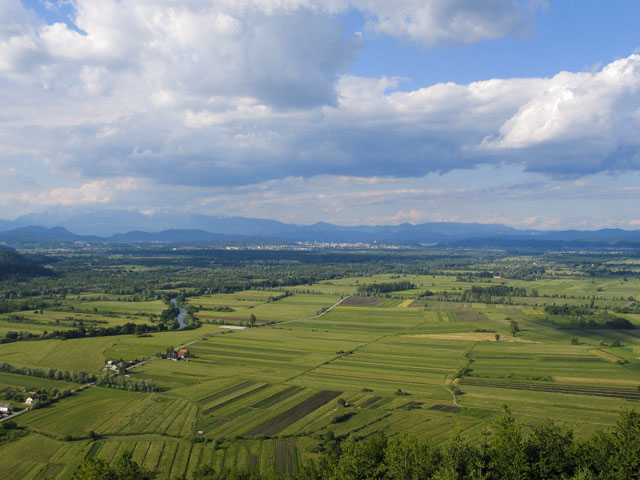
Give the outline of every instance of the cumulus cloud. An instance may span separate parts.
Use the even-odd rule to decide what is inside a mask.
[[[402,38],[429,48],[439,44],[452,44],[473,43],[481,40],[499,38],[514,32],[524,32],[530,25],[532,16],[536,9],[544,5],[542,2],[530,2],[525,4],[514,0],[490,0],[486,1],[470,0],[354,0],[354,4],[371,14],[367,27],[376,32]]]
[[[30,14],[17,0],[8,0],[0,5],[0,96],[4,102],[0,118],[0,164],[8,168],[19,162],[39,162],[60,176],[69,173],[88,179],[134,177],[164,184],[209,186],[250,185],[291,176],[307,178],[320,175],[371,177],[408,177],[495,164],[518,164],[531,171],[568,176],[603,171],[640,170],[640,55],[630,55],[593,72],[562,72],[550,78],[496,79],[468,84],[443,83],[408,92],[395,91],[397,79],[352,77],[345,73],[360,47],[358,37],[345,36],[344,26],[334,14],[353,6],[369,14],[368,28],[390,35],[405,37],[427,46],[443,41],[465,43],[511,32],[526,24],[530,9],[510,0],[475,2],[463,0],[398,1],[362,0],[323,2],[304,0],[187,1],[141,0],[135,2],[75,0],[73,23],[47,24]]]

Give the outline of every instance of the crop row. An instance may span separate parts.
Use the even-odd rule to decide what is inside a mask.
[[[253,385],[257,383],[252,381],[246,381],[239,384],[235,385],[215,394],[210,395],[197,401],[200,405],[204,405],[211,402],[228,395]]]
[[[585,356],[542,356],[538,358],[540,361],[557,362],[585,362],[602,363],[606,362],[601,358],[592,356],[587,357]]]
[[[555,393],[572,394],[620,398],[630,400],[640,400],[640,391],[635,391],[630,389],[626,389],[610,387],[601,387],[574,385],[547,384],[528,382],[504,381],[498,380],[465,378],[460,383],[461,385],[520,390],[525,390]]]
[[[275,447],[275,459],[274,459],[276,471],[284,475],[294,476],[297,469],[297,448],[295,440],[289,440],[287,441],[277,441]]]
[[[305,389],[305,387],[295,386],[291,386],[283,390],[276,393],[262,400],[251,406],[253,408],[268,408],[296,394]]]
[[[293,407],[271,419],[259,426],[247,432],[246,436],[267,435],[276,435],[286,428],[341,394],[343,392],[324,390],[307,399]]]
[[[235,402],[250,395],[254,394],[270,386],[269,384],[263,384],[255,387],[248,391],[242,393],[220,403],[208,408],[202,412],[204,416],[207,415],[218,409],[222,408],[227,405]]]
[[[383,398],[379,396],[374,396],[368,399],[360,405],[361,408],[365,408],[370,407],[374,405]]]

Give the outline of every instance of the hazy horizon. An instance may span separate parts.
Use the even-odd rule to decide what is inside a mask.
[[[500,224],[522,229],[562,230],[640,227],[640,64],[639,3],[629,2],[509,0],[487,1],[283,0],[219,2],[200,0],[178,3],[153,0],[126,2],[7,0],[0,5],[0,167],[0,217],[11,218],[45,210],[63,215],[66,209],[130,209],[141,213],[160,212],[263,218],[304,225],[322,221],[338,225],[394,225],[403,223],[450,222]]]

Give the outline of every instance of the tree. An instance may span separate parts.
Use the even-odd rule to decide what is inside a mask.
[[[489,448],[490,459],[489,466],[493,478],[497,478],[503,480],[523,480],[528,478],[528,472],[529,468],[525,451],[525,446],[521,428],[507,406],[503,406],[503,415],[497,419],[494,425],[495,429],[495,433]]]
[[[559,426],[549,420],[544,423],[534,427],[532,433],[525,442],[525,452],[531,467],[530,478],[535,479],[568,478],[575,469],[575,463],[573,431],[567,427]]]
[[[611,470],[617,473],[616,478],[626,479],[639,478],[640,468],[640,413],[634,410],[625,409],[621,411],[613,433],[614,445],[614,455],[612,459]]]
[[[463,439],[460,429],[456,429],[444,445],[442,449],[442,455],[439,467],[432,479],[449,480],[461,480],[475,477],[479,460],[477,450]]]
[[[407,433],[402,433],[389,440],[385,455],[385,462],[387,466],[386,478],[390,480],[416,480],[430,477],[435,473],[440,462],[440,454],[438,450],[428,442],[420,442],[414,437]]]
[[[136,462],[132,460],[132,451],[126,451],[116,461],[113,467],[110,466],[103,461],[95,457],[85,459],[74,474],[73,479],[76,480],[153,480],[155,477],[155,473],[141,468]]]
[[[252,327],[256,325],[255,324],[257,320],[254,314],[252,313],[250,316],[249,322]]]
[[[102,460],[96,457],[92,457],[84,460],[76,471],[73,476],[73,480],[117,480],[118,478],[110,467]]]
[[[500,338],[500,334],[496,333],[495,336],[496,343],[497,342],[499,342],[501,337]]]
[[[344,480],[372,480],[384,478],[385,472],[384,458],[387,440],[382,432],[379,432],[366,439],[358,441],[350,440],[345,441],[342,446],[342,453],[335,467],[333,478]]]
[[[510,325],[511,334],[515,337],[518,332],[520,331],[519,326],[517,322],[513,320],[511,320]]]

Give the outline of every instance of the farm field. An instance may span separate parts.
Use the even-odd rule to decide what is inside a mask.
[[[441,443],[456,429],[471,442],[482,442],[483,432],[506,404],[526,429],[550,419],[573,428],[578,436],[613,426],[620,409],[640,407],[640,314],[635,298],[640,292],[638,276],[592,278],[565,265],[554,265],[546,278],[506,278],[523,259],[502,257],[461,268],[440,269],[434,274],[379,273],[313,281],[302,284],[211,292],[189,286],[187,275],[197,277],[190,266],[181,282],[164,281],[157,299],[87,290],[64,298],[57,307],[32,308],[0,314],[0,337],[9,339],[0,345],[0,362],[37,371],[50,369],[81,370],[100,376],[107,360],[150,360],[122,373],[121,379],[152,382],[157,391],[148,393],[94,386],[14,418],[25,435],[0,448],[0,477],[17,472],[21,478],[70,478],[80,461],[94,456],[110,463],[127,450],[141,466],[156,471],[159,479],[189,478],[198,467],[259,469],[294,475],[305,461],[319,458],[323,435],[339,439],[367,437],[381,430],[391,436],[405,431]],[[156,321],[167,308],[166,292],[186,296],[181,302],[199,321],[198,328],[80,338],[12,341],[4,332],[23,331],[39,335],[46,331],[78,328],[78,323],[107,326]],[[75,389],[78,384],[35,374],[0,373],[0,388],[11,391]],[[627,328],[582,327],[571,318],[554,316],[549,306],[575,308],[578,314],[627,319]],[[128,264],[126,275],[150,275],[157,270]],[[182,346],[189,354],[176,362],[161,356]],[[247,325],[253,314],[256,327],[237,330],[219,328],[225,324]],[[24,463],[19,459],[32,448],[39,452]]]

